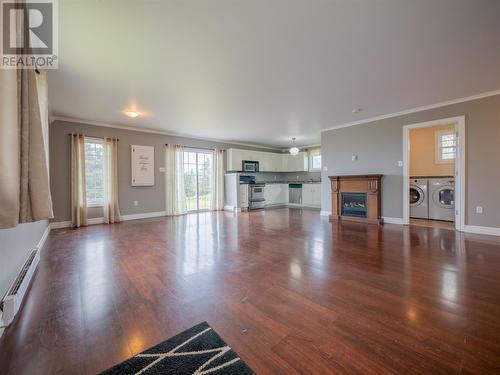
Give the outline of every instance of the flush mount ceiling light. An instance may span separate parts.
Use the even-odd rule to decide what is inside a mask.
[[[292,138],[293,146],[289,149],[289,153],[292,155],[297,155],[299,152],[299,147],[298,149],[295,145],[295,142],[296,138],[294,138],[296,137]]]
[[[139,116],[140,114],[140,112],[134,111],[126,111],[122,112],[128,117],[133,118],[135,118]]]

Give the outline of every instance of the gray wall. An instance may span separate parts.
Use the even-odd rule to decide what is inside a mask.
[[[271,152],[282,152],[276,148],[276,150],[248,147],[233,144],[212,142],[187,138],[98,126],[85,124],[60,121],[56,121],[50,125],[50,154],[51,188],[53,200],[55,222],[71,220],[70,193],[70,138],[68,134],[72,132],[81,133],[88,136],[103,137],[115,137],[119,139],[118,157],[119,179],[119,202],[122,215],[165,211],[165,174],[158,171],[159,167],[165,167],[165,143],[175,143],[191,147],[210,148],[243,148]],[[155,146],[155,185],[150,187],[131,187],[131,145]],[[102,209],[98,208],[89,209],[89,218],[102,217]],[[135,200],[139,202],[138,206],[132,205]]]
[[[0,298],[3,297],[12,282],[32,249],[37,246],[48,224],[46,220],[31,223],[21,224],[14,228],[4,229],[0,230]]]
[[[342,174],[381,173],[385,175],[383,182],[382,216],[402,218],[403,213],[403,191],[402,168],[397,166],[397,162],[403,159],[402,127],[409,124],[435,120],[451,117],[465,115],[466,121],[466,210],[465,223],[469,225],[500,227],[500,199],[498,195],[500,183],[500,169],[498,165],[500,158],[500,95],[490,97],[410,114],[354,126],[322,132],[322,156],[323,166],[327,166],[328,171],[322,171],[322,210],[331,211],[331,197],[328,176]],[[484,206],[484,211],[482,215],[475,213],[475,206]],[[359,155],[359,159],[355,161],[350,160],[353,153]]]

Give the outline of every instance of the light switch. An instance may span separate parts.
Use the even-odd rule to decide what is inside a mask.
[[[328,171],[328,167],[327,166],[323,166],[323,171],[326,172]]]
[[[138,201],[133,201],[134,206],[138,206]]]
[[[403,161],[398,161],[397,165],[399,166],[397,167],[403,167]]]

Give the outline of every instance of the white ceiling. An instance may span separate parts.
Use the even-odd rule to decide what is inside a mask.
[[[59,2],[60,22],[59,70],[49,73],[51,114],[99,122],[128,125],[195,136],[286,147],[295,136],[299,145],[320,143],[320,129],[367,118],[476,94],[500,88],[500,0],[171,0],[160,1],[88,0],[65,0]],[[124,116],[120,111],[133,104],[148,115],[132,120]],[[363,112],[352,114],[353,108],[363,108]]]

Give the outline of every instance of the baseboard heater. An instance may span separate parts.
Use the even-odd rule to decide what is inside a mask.
[[[0,309],[2,312],[2,322],[1,326],[7,327],[13,320],[20,308],[25,295],[38,265],[40,258],[40,253],[38,247],[37,249],[32,250],[20,271],[8,290],[0,305]]]

